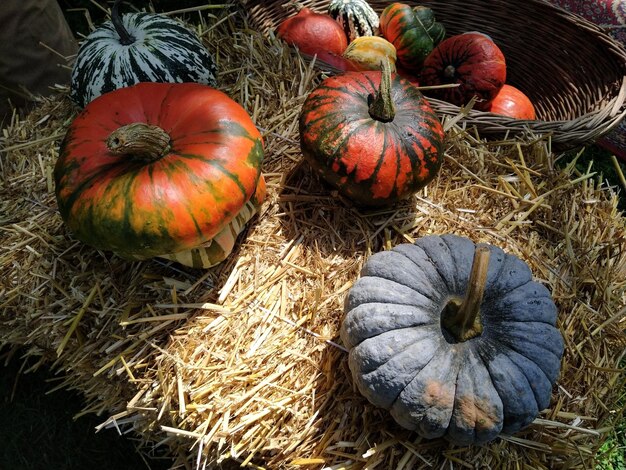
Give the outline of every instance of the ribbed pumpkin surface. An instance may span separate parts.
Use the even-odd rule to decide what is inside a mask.
[[[395,2],[385,8],[380,16],[380,29],[382,36],[394,45],[396,49],[398,60],[406,70],[419,71],[424,60],[433,49],[445,36],[445,29],[443,25],[436,21],[434,13],[430,8],[422,6],[411,7],[407,4]]]
[[[141,83],[103,95],[91,103],[73,121],[61,146],[54,173],[59,210],[64,220],[78,239],[97,248],[114,251],[122,256],[135,259],[147,258],[197,247],[212,238],[230,222],[255,192],[260,173],[263,151],[261,135],[244,109],[222,92],[200,84]],[[110,154],[106,142],[109,134],[125,125],[138,122],[158,126],[171,136],[171,150],[155,162]]]
[[[368,205],[383,205],[408,196],[427,184],[435,175],[440,168],[444,135],[441,124],[427,101],[416,87],[396,74],[391,75],[391,98],[395,106],[395,116],[391,122],[381,122],[370,115],[369,106],[380,85],[381,71],[370,71],[361,73],[351,72],[328,78],[308,96],[302,108],[300,119],[301,148],[305,157],[324,178],[357,204]]]
[[[487,35],[477,32],[469,32],[447,38],[438,45],[426,59],[420,75],[420,83],[424,86],[432,86],[457,84],[457,87],[432,89],[427,92],[429,96],[441,99],[459,106],[466,105],[474,96],[476,100],[474,108],[487,111],[491,102],[506,82],[507,71],[505,58],[501,50]]]
[[[547,288],[532,279],[532,274],[525,262],[495,246],[479,244],[488,248],[491,254],[488,266],[484,298],[480,307],[482,334],[462,342],[456,341],[444,327],[444,311],[451,300],[465,296],[476,245],[469,239],[454,235],[432,235],[417,239],[414,244],[401,244],[388,251],[376,253],[367,260],[360,277],[350,290],[345,302],[346,315],[340,332],[344,345],[350,349],[349,364],[355,382],[362,394],[374,405],[387,409],[399,424],[427,438],[444,437],[457,445],[480,444],[493,440],[500,434],[513,434],[529,425],[550,403],[552,388],[559,374],[564,342],[556,323],[557,309]]]

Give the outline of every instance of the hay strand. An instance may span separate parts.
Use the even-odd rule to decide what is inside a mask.
[[[63,92],[46,100],[24,120],[12,120],[0,138],[4,151],[0,166],[0,260],[5,274],[0,283],[0,344],[25,346],[28,355],[39,356],[59,374],[58,388],[79,389],[86,397],[84,413],[102,414],[102,426],[139,434],[146,450],[168,448],[180,467],[201,468],[220,464],[272,469],[453,468],[588,468],[622,407],[615,405],[625,378],[620,363],[626,344],[624,331],[626,296],[625,224],[612,188],[601,187],[592,172],[579,173],[574,165],[559,168],[548,137],[488,142],[455,119],[445,119],[447,138],[445,161],[440,174],[420,194],[389,209],[360,212],[320,181],[301,158],[296,117],[306,95],[325,75],[271,36],[256,34],[231,10],[204,11],[203,40],[219,56],[221,88],[243,105],[263,131],[268,199],[228,260],[211,270],[199,271],[156,260],[130,263],[77,242],[65,228],[57,212],[51,176],[63,130],[76,111]],[[457,448],[441,440],[426,440],[399,428],[385,412],[370,406],[351,384],[345,349],[338,338],[345,296],[369,254],[433,233],[454,233],[499,246],[527,261],[538,281],[549,287],[559,310],[558,325],[565,339],[566,353],[550,407],[525,431],[477,448]]]

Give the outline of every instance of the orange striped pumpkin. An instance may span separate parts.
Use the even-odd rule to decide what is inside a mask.
[[[390,74],[388,61],[383,71],[349,72],[325,79],[307,98],[301,110],[299,126],[301,146],[304,157],[325,180],[358,205],[369,206],[382,206],[410,196],[431,181],[440,168],[443,155],[444,132],[441,123],[428,102],[417,88],[397,74]]]
[[[127,259],[144,259],[189,250],[207,243],[233,221],[257,191],[263,154],[262,138],[247,112],[237,103],[222,92],[208,86],[192,83],[150,83],[146,82],[104,94],[88,104],[72,122],[62,143],[54,174],[58,206],[63,220],[78,239],[99,249],[112,251]]]

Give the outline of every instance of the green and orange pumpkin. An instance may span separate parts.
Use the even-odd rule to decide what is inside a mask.
[[[418,88],[396,74],[391,74],[389,62],[385,61],[384,71],[349,72],[325,79],[306,99],[301,109],[299,127],[301,148],[305,158],[319,175],[346,197],[359,206],[384,206],[412,195],[433,179],[439,170],[443,157],[444,131],[437,116]]]
[[[381,14],[379,27],[381,35],[395,46],[398,62],[404,69],[415,72],[420,70],[425,59],[432,52],[433,48],[443,40],[446,33],[443,24],[436,21],[434,13],[431,8],[421,5],[413,7],[403,3],[394,2],[387,6]]]
[[[209,86],[189,83],[173,84],[144,82],[102,95],[87,105],[71,124],[61,145],[54,172],[55,188],[59,211],[65,223],[79,240],[98,249],[112,251],[124,258],[135,260],[164,256],[197,267],[215,264],[216,259],[199,259],[198,252],[189,257],[177,255],[210,244],[215,237],[239,231],[264,199],[265,187],[260,171],[264,152],[261,135],[244,109],[224,93]]]

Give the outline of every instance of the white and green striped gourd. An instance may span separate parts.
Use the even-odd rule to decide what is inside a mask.
[[[379,25],[379,16],[365,0],[331,0],[328,7],[328,14],[338,22],[342,27],[349,41],[351,41],[358,37],[365,36],[373,36],[377,34]]]
[[[97,97],[105,93],[141,82],[162,82],[171,83],[194,82],[212,86],[216,86],[216,67],[214,59],[195,34],[181,23],[163,15],[143,12],[120,15],[118,11],[119,0],[113,6],[110,20],[105,22],[86,37],[80,46],[72,72],[71,79],[70,98],[82,108]]]

